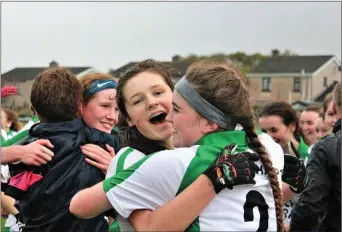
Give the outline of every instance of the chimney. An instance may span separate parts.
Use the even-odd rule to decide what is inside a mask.
[[[49,65],[50,68],[54,67],[58,67],[60,65],[55,61],[54,60],[50,62]]]
[[[272,52],[272,57],[276,57],[279,56],[280,52],[278,49],[273,49]]]
[[[181,56],[179,55],[174,55],[172,58],[172,62],[175,63],[180,61],[181,60]]]

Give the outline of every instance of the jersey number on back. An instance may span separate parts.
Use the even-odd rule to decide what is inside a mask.
[[[269,216],[268,211],[269,207],[266,202],[264,197],[258,191],[252,190],[247,193],[246,197],[246,201],[244,205],[244,221],[247,222],[252,221],[254,220],[253,209],[254,207],[258,207],[258,208],[260,215],[259,227],[257,231],[257,232],[266,231],[267,231],[268,227],[268,222]]]

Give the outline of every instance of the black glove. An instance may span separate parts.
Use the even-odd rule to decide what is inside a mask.
[[[252,184],[256,183],[254,180],[255,174],[258,170],[258,166],[254,162],[259,160],[259,156],[255,153],[245,152],[237,153],[233,154],[238,145],[232,144],[225,147],[217,159],[215,164],[209,167],[203,174],[207,176],[210,179],[214,186],[215,191],[218,195],[218,193],[225,188],[233,189],[233,186],[237,185]]]
[[[282,181],[286,183],[290,186],[291,191],[295,192],[296,193],[301,193],[305,188],[308,184],[309,180],[304,163],[302,159],[299,159],[291,155],[285,155],[284,158],[284,168],[282,176]]]

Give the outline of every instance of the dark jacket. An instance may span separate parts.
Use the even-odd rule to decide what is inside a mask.
[[[54,158],[46,165],[39,167],[33,167],[20,164],[11,166],[11,174],[22,173],[26,173],[24,177],[16,179],[20,190],[25,190],[22,186],[26,182],[21,180],[35,174],[35,182],[29,183],[27,190],[19,193],[12,190],[5,193],[16,198],[22,198],[17,205],[20,213],[19,218],[25,225],[22,231],[78,231],[87,231],[91,232],[104,231],[108,231],[108,224],[104,217],[104,213],[92,219],[85,220],[77,218],[69,212],[69,205],[72,198],[78,191],[94,185],[103,180],[105,176],[100,170],[85,162],[85,156],[82,152],[80,146],[89,143],[95,144],[104,148],[107,143],[117,151],[117,137],[86,126],[82,119],[77,119],[72,121],[59,123],[43,123],[33,126],[30,130],[30,139],[42,138],[49,139],[53,146]]]
[[[319,231],[340,232],[341,230],[341,119],[339,119],[333,130],[334,134],[322,140],[313,147],[307,166],[307,172],[311,181],[305,190],[301,194],[294,206],[290,227],[290,231],[311,231],[315,228],[319,228]]]

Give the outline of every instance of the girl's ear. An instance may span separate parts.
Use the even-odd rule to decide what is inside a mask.
[[[207,134],[217,130],[220,127],[217,124],[212,121],[208,120],[204,118],[202,118],[204,121],[201,132],[204,134]]]

